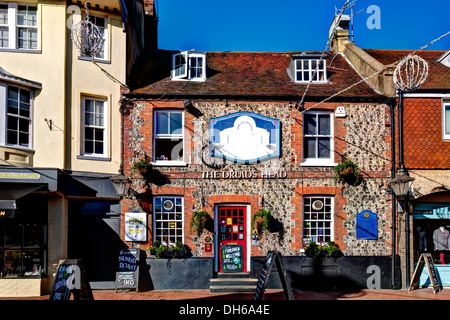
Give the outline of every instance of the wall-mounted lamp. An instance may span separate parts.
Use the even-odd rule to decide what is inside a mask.
[[[117,195],[120,197],[127,196],[129,192],[130,186],[130,181],[127,177],[122,174],[121,174],[110,177],[110,181],[111,181],[113,185]]]

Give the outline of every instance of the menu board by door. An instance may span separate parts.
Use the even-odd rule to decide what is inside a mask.
[[[118,259],[119,265],[118,272],[116,272],[116,287],[115,291],[117,292],[117,289],[138,289],[139,277],[139,261],[140,249],[136,248],[129,248],[120,250]]]
[[[221,258],[222,265],[222,272],[243,272],[243,245],[222,245],[222,260]]]

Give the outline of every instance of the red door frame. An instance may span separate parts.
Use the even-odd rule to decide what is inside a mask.
[[[249,208],[245,205],[221,205],[217,207],[217,234],[217,247],[216,258],[218,262],[218,271],[222,273],[221,260],[221,251],[222,245],[243,245],[243,272],[248,272],[247,257],[248,252],[247,233],[247,217]]]

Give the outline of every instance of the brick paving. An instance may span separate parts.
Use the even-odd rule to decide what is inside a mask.
[[[420,288],[412,291],[404,290],[371,290],[367,289],[363,290],[347,291],[329,291],[325,292],[302,290],[294,289],[294,294],[295,300],[376,300],[450,300],[450,288],[443,288],[443,290],[435,294],[431,288]],[[129,292],[121,291],[116,292],[113,290],[93,290],[94,300],[128,300],[132,301],[143,300],[195,300],[199,301],[206,300],[234,300],[249,301],[253,299],[253,294],[247,293],[212,293],[208,290],[157,290],[144,292],[128,291]],[[263,296],[263,300],[267,301],[272,300],[285,300],[285,296],[283,290],[278,290],[268,289]],[[45,295],[37,297],[9,298],[0,298],[0,300],[48,300],[49,295]]]

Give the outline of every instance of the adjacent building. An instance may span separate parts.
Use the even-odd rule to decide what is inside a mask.
[[[88,5],[89,18],[99,29],[103,39],[102,47],[94,58],[83,56],[73,45],[71,37],[72,27],[87,16],[85,2],[31,0],[27,1],[0,1],[0,207],[2,214],[0,218],[0,296],[38,295],[42,292],[48,292],[53,282],[53,276],[59,260],[70,257],[81,258],[89,265],[112,263],[108,255],[101,256],[92,254],[119,229],[120,204],[109,177],[119,171],[121,160],[121,116],[119,112],[120,86],[126,84],[127,74],[143,48],[144,7],[142,1],[90,1]],[[101,276],[92,272],[93,281],[99,281]],[[93,250],[84,250],[88,246]]]

